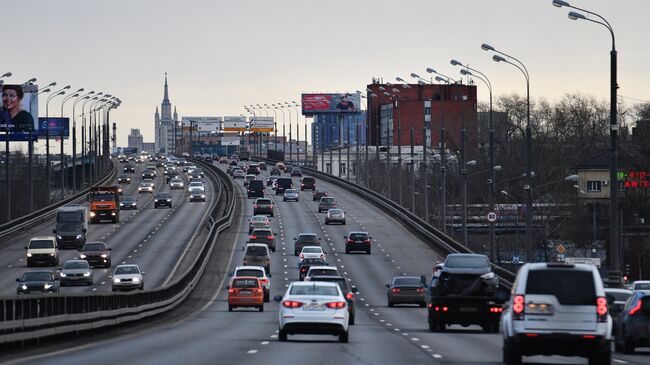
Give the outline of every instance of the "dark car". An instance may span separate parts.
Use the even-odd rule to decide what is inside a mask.
[[[166,183],[169,184],[171,180],[177,179],[181,179],[180,173],[176,171],[170,171],[172,170],[165,172],[166,179]]]
[[[256,179],[256,176],[251,174],[244,176],[243,186],[246,187],[248,187],[248,185],[252,180]]]
[[[345,242],[345,254],[349,253],[353,251],[362,251],[368,254],[371,254],[371,243],[372,237],[366,232],[349,232],[349,235],[344,236]]]
[[[263,171],[267,171],[267,166],[265,162],[259,162],[258,165],[260,170]]]
[[[260,173],[259,165],[255,164],[251,164],[248,166],[247,173],[248,174],[259,175]]]
[[[349,324],[354,326],[355,320],[355,307],[354,294],[357,292],[355,287],[350,287],[347,280],[341,276],[320,276],[316,275],[311,277],[310,280],[312,282],[316,281],[329,282],[333,282],[338,284],[346,299],[348,305],[349,315]]]
[[[131,180],[131,179],[128,175],[124,174],[123,174],[118,177],[118,183],[129,184],[130,184]]]
[[[266,181],[266,186],[273,186],[274,182],[276,181],[278,177],[276,176],[269,176]]]
[[[604,288],[605,294],[607,300],[609,313],[612,318],[613,322],[613,326],[612,333],[614,333],[619,315],[622,313],[626,303],[629,298],[633,292],[630,290],[618,288]]]
[[[206,200],[206,196],[204,192],[198,191],[194,191],[190,193],[189,201],[192,202],[198,201],[205,202]]]
[[[650,291],[644,290],[633,291],[632,295],[628,300],[623,311],[619,316],[616,324],[615,335],[615,344],[616,350],[629,354],[634,352],[637,347],[650,347]]]
[[[123,172],[126,173],[135,173],[135,166],[131,164],[126,164],[123,168]]]
[[[302,177],[302,172],[300,168],[296,167],[292,169],[291,174],[292,177]]]
[[[329,209],[336,208],[336,202],[334,198],[332,197],[322,197],[319,202],[318,208],[318,212],[327,212]]]
[[[281,172],[279,168],[277,167],[273,167],[270,172],[270,175],[273,176],[281,176]]]
[[[142,180],[154,180],[156,176],[156,175],[155,171],[148,169],[142,173]]]
[[[264,195],[264,187],[265,189],[264,182],[261,180],[253,179],[248,183],[247,192],[247,198],[263,197]]]
[[[253,215],[269,215],[272,217],[274,216],[273,211],[273,203],[271,199],[265,198],[257,198],[255,202],[253,207],[254,209]]]
[[[294,168],[293,165],[286,165],[284,171],[285,169],[285,173],[290,174],[291,174]]]
[[[387,294],[387,302],[389,307],[392,307],[396,304],[416,304],[422,307],[426,306],[425,286],[420,277],[402,276],[398,276],[393,278],[390,284],[385,284],[388,289]]]
[[[301,189],[302,191],[307,190],[311,190],[315,192],[316,190],[316,183],[315,178],[311,177],[303,177],[301,180]]]
[[[274,252],[276,251],[275,236],[276,236],[271,229],[261,228],[253,229],[249,237],[249,241],[247,242],[254,243],[262,243],[268,246],[270,251]]]
[[[111,256],[110,254],[111,248],[108,248],[105,242],[88,242],[81,248],[79,258],[86,261],[94,267],[101,266],[106,268],[111,267]]]
[[[327,196],[328,196],[328,192],[324,189],[322,188],[318,188],[314,190],[313,197],[313,201],[320,201],[321,198]]]
[[[283,195],[285,191],[285,190],[290,189],[293,187],[293,182],[291,178],[283,178],[281,177],[276,179],[276,187],[275,191],[276,195]]]
[[[172,208],[172,196],[170,193],[166,192],[160,192],[155,194],[154,199],[154,208],[157,208],[161,206],[165,206],[171,208]]]
[[[137,201],[134,197],[128,196],[120,199],[120,210],[126,210],[128,209],[137,210]]]
[[[31,271],[23,273],[22,277],[15,280],[18,281],[17,294],[46,293],[58,293],[59,286],[58,285],[55,277],[52,271],[46,270],[40,270],[36,271]]]
[[[299,270],[299,280],[304,280],[311,266],[325,266],[329,265],[324,259],[318,258],[306,258],[301,261],[299,265],[298,272]]]
[[[302,233],[296,238],[294,238],[294,256],[298,256],[302,250],[303,246],[321,246],[321,240],[316,234],[312,233]]]

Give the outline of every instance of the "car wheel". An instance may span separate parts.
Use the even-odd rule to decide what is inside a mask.
[[[607,344],[603,346],[599,349],[594,352],[589,358],[588,365],[611,365],[611,350],[608,342]]]
[[[278,338],[280,342],[286,342],[288,338],[288,335],[286,331],[282,330],[280,330],[279,333]]]
[[[348,343],[349,341],[349,332],[345,331],[347,332],[342,332],[339,336],[339,342],[344,343]]]
[[[371,250],[369,247],[367,251],[366,250],[367,254],[371,254]]]
[[[231,312],[233,311],[233,306],[231,305],[228,306],[228,311]]]
[[[346,221],[344,221],[346,220],[342,221],[342,225],[346,225]]]
[[[521,352],[508,343],[510,342],[504,339],[503,352],[503,362],[510,365],[513,364],[521,364],[522,360],[522,356]]]
[[[350,315],[349,320],[349,325],[354,325],[355,323],[355,315]]]
[[[265,292],[264,295],[263,301],[266,303],[270,302],[270,294],[269,292]]]
[[[394,307],[394,303],[393,302],[389,300],[388,303],[388,307]]]
[[[347,254],[351,253],[350,252],[346,247],[345,252]]]
[[[112,292],[116,292],[118,290],[116,288],[112,288]]]
[[[258,307],[259,312],[263,312],[264,310],[264,306],[263,304]]]
[[[635,352],[635,348],[633,342],[627,338],[623,337],[622,340],[622,349],[623,353],[628,354],[632,354]]]

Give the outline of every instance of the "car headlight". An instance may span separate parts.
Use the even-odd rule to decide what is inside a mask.
[[[113,281],[115,283],[119,283],[122,281],[118,278],[114,278]]]
[[[158,199],[154,199],[154,202],[158,202]]]
[[[136,283],[140,281],[141,280],[137,277],[135,277],[131,280],[135,283]]]
[[[85,259],[87,256],[84,254],[80,254],[80,259]]]
[[[58,235],[55,237],[60,240],[61,238],[62,240],[62,236]]]
[[[44,289],[48,289],[52,287],[52,284],[44,284]]]
[[[54,257],[55,255],[55,253],[50,253],[49,256]]]
[[[76,239],[81,239],[82,237],[81,233],[80,235],[79,233],[77,236],[76,234]]]
[[[83,273],[83,276],[88,277],[91,275],[91,272],[87,272]]]
[[[101,254],[100,256],[103,258],[107,258],[109,256],[106,254]]]
[[[60,275],[60,277],[66,277],[67,275],[65,273],[61,272]]]
[[[205,198],[206,196],[203,194],[200,195],[201,198]]]
[[[27,255],[27,257],[32,257],[32,254],[28,252]]]
[[[94,212],[90,212],[90,217],[92,217],[96,216],[96,213]]]
[[[491,272],[481,275],[481,278],[487,280],[494,279],[495,277],[495,276],[494,272]]]
[[[27,286],[23,284],[21,287],[22,290],[27,290]]]
[[[111,215],[114,216],[117,214],[114,212],[112,212]]]
[[[171,202],[171,199],[167,199],[167,202]]]

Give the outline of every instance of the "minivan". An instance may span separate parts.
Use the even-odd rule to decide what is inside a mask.
[[[316,186],[315,178],[311,177],[303,177],[301,180],[301,191],[307,190],[311,190],[315,192]]]
[[[56,238],[52,236],[44,236],[42,237],[35,237],[30,240],[29,244],[25,248],[27,251],[26,256],[27,268],[38,264],[43,264],[47,266],[54,266],[59,264],[59,253]]]
[[[264,182],[261,180],[253,179],[248,183],[247,192],[247,197],[250,198],[263,197],[264,195]]]
[[[248,266],[259,266],[264,267],[268,275],[270,272],[270,254],[268,246],[264,244],[249,243],[244,246],[245,255],[243,259],[243,265]]]
[[[291,178],[278,178],[276,181],[276,186],[277,186],[275,191],[276,195],[283,195],[286,189],[289,189],[293,187],[293,183]]]

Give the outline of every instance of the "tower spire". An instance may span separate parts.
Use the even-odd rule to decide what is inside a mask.
[[[165,77],[164,92],[164,96],[163,100],[169,100],[168,93],[168,85],[167,78],[167,74],[165,71]]]

